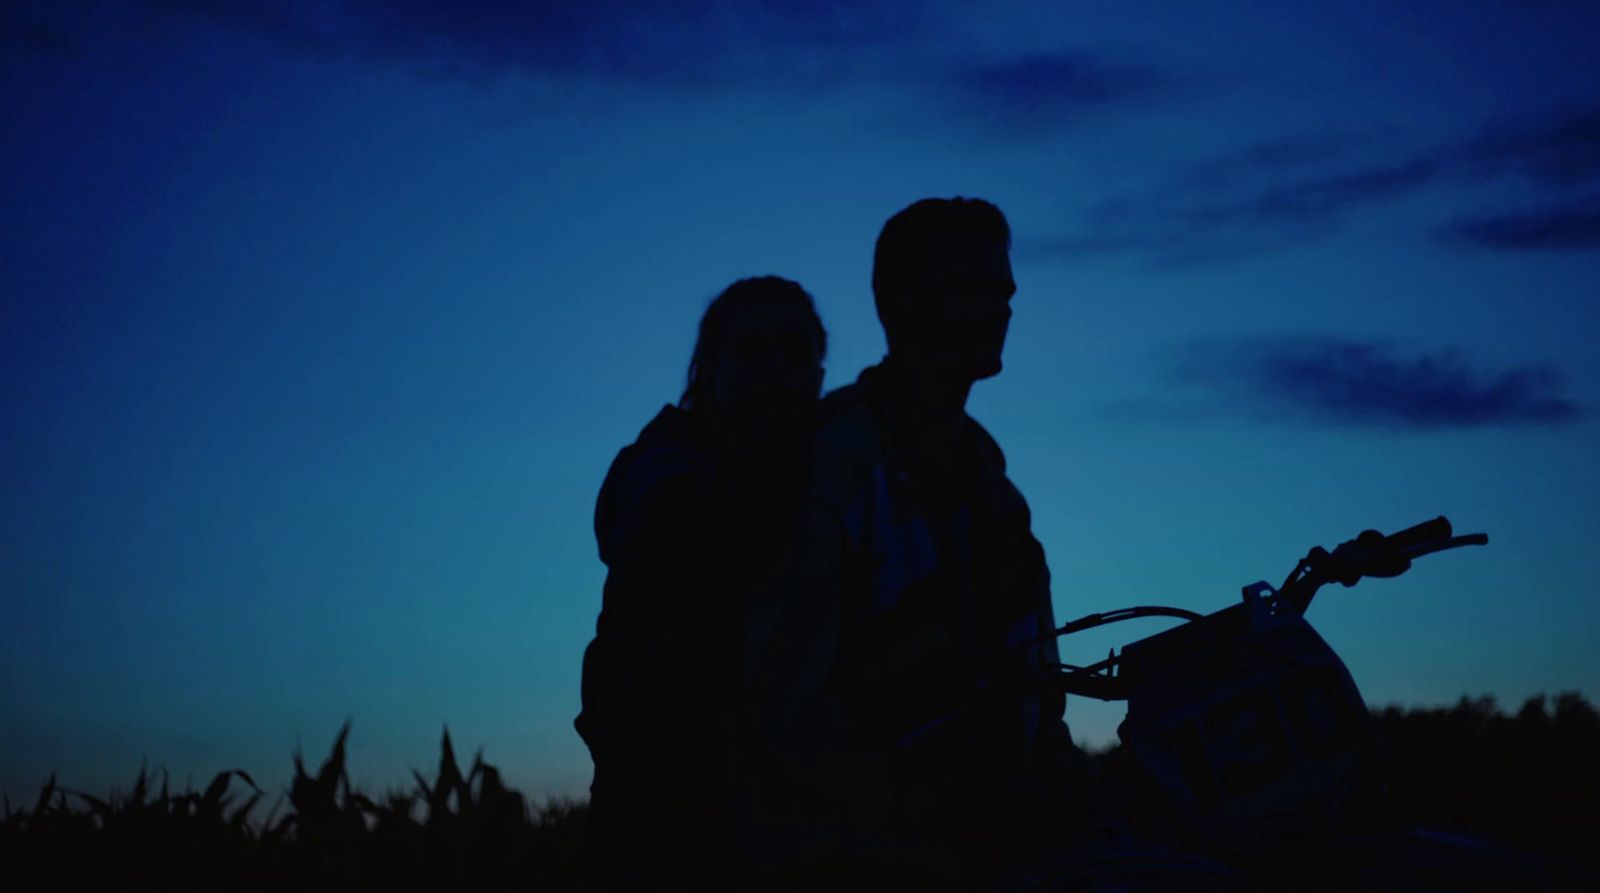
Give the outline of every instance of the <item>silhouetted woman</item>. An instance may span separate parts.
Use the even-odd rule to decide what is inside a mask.
[[[723,755],[739,693],[739,660],[744,601],[764,587],[787,541],[804,487],[813,418],[820,390],[827,336],[808,294],[796,283],[773,276],[736,281],[710,303],[701,321],[684,394],[677,406],[666,406],[614,460],[597,500],[595,523],[600,556],[609,569],[595,638],[583,657],[582,711],[575,723],[596,763],[591,795],[592,866],[599,889],[655,889],[691,883],[704,889],[729,853],[728,830],[719,805]]]

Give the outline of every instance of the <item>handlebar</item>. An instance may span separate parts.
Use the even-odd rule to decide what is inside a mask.
[[[1384,537],[1386,545],[1396,548],[1407,548],[1420,544],[1452,537],[1452,525],[1446,517],[1439,516],[1431,520],[1421,523]]]
[[[1479,533],[1459,536],[1433,542],[1421,543],[1403,550],[1407,556],[1413,558],[1432,553],[1469,545],[1487,545],[1489,539],[1487,534]]]
[[[1489,541],[1486,534],[1453,535],[1452,525],[1443,515],[1386,536],[1375,530],[1364,531],[1355,538],[1339,545],[1331,553],[1320,547],[1313,548],[1291,574],[1279,591],[1288,603],[1301,613],[1306,609],[1319,586],[1329,582],[1338,582],[1347,587],[1352,586],[1363,577],[1393,577],[1409,569],[1412,559],[1436,552],[1468,545],[1485,545]]]
[[[1320,585],[1336,581],[1350,587],[1364,576],[1393,577],[1409,569],[1412,560],[1428,554],[1469,545],[1487,545],[1488,535],[1479,533],[1456,536],[1448,519],[1442,516],[1387,535],[1371,529],[1329,551],[1319,546],[1312,549],[1276,591],[1264,582],[1246,588],[1247,602],[1252,592],[1267,592],[1276,612],[1304,613]],[[1126,699],[1126,687],[1117,673],[1122,658],[1114,651],[1105,659],[1088,666],[1059,665],[1061,687],[1068,692],[1108,700]],[[1088,615],[1045,634],[1038,639],[1054,638],[1093,627],[1138,617],[1169,616],[1191,621],[1206,619],[1184,609],[1144,606]]]

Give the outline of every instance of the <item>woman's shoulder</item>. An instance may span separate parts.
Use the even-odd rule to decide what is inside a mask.
[[[714,466],[713,453],[696,421],[685,411],[669,405],[665,407],[644,427],[635,442],[623,448],[613,460],[598,495],[595,512],[595,529],[604,553],[606,543],[647,517],[661,514],[678,515],[693,511],[704,499],[706,486]]]
[[[624,488],[625,493],[641,496],[676,478],[706,472],[713,461],[712,449],[701,426],[691,413],[668,404],[643,429],[634,443],[622,449],[613,463],[608,479],[615,478]]]

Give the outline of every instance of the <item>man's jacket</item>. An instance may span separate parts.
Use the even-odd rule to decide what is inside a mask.
[[[1054,638],[1039,639],[1053,628],[1049,572],[1024,499],[1006,475],[1003,453],[977,421],[964,417],[955,464],[941,472],[921,468],[888,411],[889,374],[877,366],[824,400],[824,420],[816,435],[807,515],[779,586],[753,605],[745,656],[750,723],[740,769],[749,783],[741,803],[743,848],[751,860],[776,865],[795,860],[849,858],[903,839],[937,840],[1019,805],[1076,752],[1061,718],[1065,698],[1048,684],[1058,660]]]

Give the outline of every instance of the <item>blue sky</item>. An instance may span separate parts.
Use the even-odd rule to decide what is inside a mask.
[[[582,793],[591,767],[570,723],[603,578],[590,531],[593,497],[610,459],[680,387],[703,304],[733,278],[775,272],[811,289],[830,332],[829,386],[846,382],[883,351],[868,288],[871,244],[884,218],[920,196],[989,197],[1012,218],[1018,295],[1004,374],[976,388],[970,409],[1002,442],[1052,566],[1060,617],[1148,601],[1211,610],[1257,579],[1279,580],[1308,547],[1445,514],[1493,544],[1428,560],[1404,578],[1326,593],[1311,614],[1373,703],[1438,703],[1485,691],[1509,703],[1543,690],[1600,695],[1597,426],[1600,303],[1600,11],[1585,2],[1144,4],[762,3],[488,4],[472,15],[437,2],[10,3],[0,21],[0,497],[0,784],[16,798],[52,772],[90,793],[128,783],[143,757],[182,780],[237,766],[276,786],[297,743],[318,760],[348,714],[355,781],[396,785],[434,759],[441,723],[533,795]],[[1067,717],[1081,740],[1109,741],[1118,711],[1075,699]],[[1155,625],[1065,640],[1067,659],[1088,660]]]

